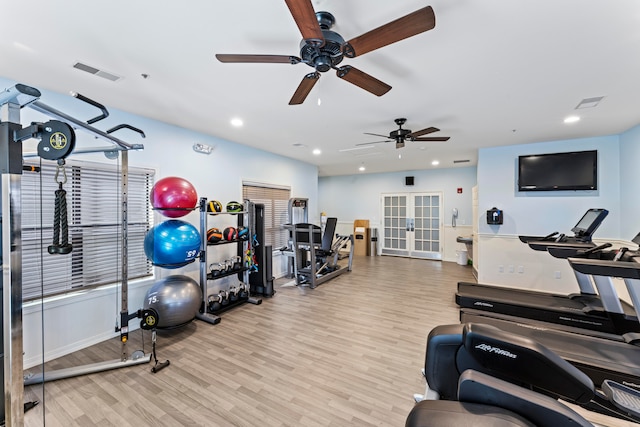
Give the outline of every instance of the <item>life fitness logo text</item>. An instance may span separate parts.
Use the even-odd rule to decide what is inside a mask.
[[[67,139],[66,135],[61,132],[54,132],[50,137],[49,144],[50,142],[51,147],[55,149],[56,150],[60,150],[64,148],[67,144]]]
[[[476,349],[484,351],[490,353],[496,354],[514,359],[516,359],[518,356],[506,350],[486,344],[480,344],[475,346]]]

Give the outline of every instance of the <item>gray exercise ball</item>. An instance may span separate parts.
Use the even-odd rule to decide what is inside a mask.
[[[170,328],[183,325],[193,320],[200,308],[202,301],[202,293],[199,284],[193,279],[187,276],[181,275],[172,275],[158,281],[148,290],[146,296],[144,304],[144,308],[152,308],[157,311],[159,320],[157,328]]]

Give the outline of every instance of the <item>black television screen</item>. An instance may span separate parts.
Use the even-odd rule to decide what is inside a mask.
[[[584,190],[597,190],[597,150],[588,151],[519,156],[518,167],[518,191],[524,191]]]

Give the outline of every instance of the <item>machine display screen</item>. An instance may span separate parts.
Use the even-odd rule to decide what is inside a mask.
[[[604,209],[589,209],[583,216],[572,230],[576,235],[580,236],[589,235],[593,233],[598,227],[604,219],[608,214],[608,211]]]

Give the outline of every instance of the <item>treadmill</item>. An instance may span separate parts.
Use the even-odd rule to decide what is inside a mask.
[[[462,308],[460,314],[460,322],[466,322],[489,324],[509,332],[523,335],[538,342],[555,352],[589,376],[598,387],[604,380],[609,379],[640,389],[640,346],[637,341],[629,342],[619,341],[557,329],[550,324],[544,322],[524,323],[517,317],[466,308]],[[580,258],[569,258],[568,260],[573,269],[583,274],[611,281],[613,277],[622,277],[635,306],[640,308],[640,251],[621,251],[623,255],[612,260]],[[640,314],[636,307],[636,317]]]
[[[574,270],[580,290],[579,293],[567,295],[509,288],[465,282],[459,282],[456,295],[456,302],[460,307],[517,317],[519,322],[547,322],[558,328],[577,333],[582,333],[620,341],[636,340],[635,333],[640,332],[640,327],[634,307],[619,299],[611,282],[598,279],[593,283],[590,277]],[[544,237],[536,236],[520,236],[520,240],[527,243],[532,249],[551,251],[553,247],[558,249],[554,256],[564,258],[569,256],[578,257],[612,258],[611,252],[604,252],[605,246],[596,247],[592,242],[592,235],[609,212],[603,209],[589,209],[572,229],[575,235],[570,237],[564,235],[555,236],[557,232]]]

